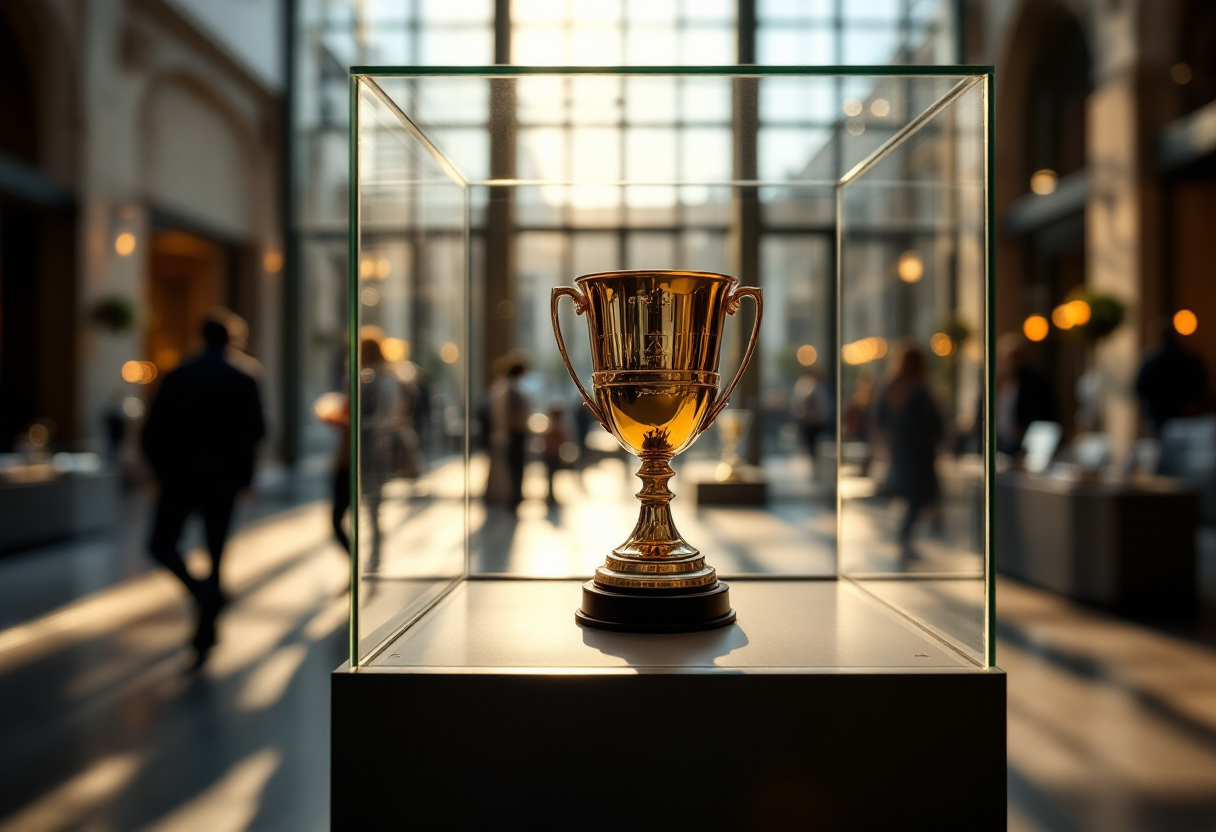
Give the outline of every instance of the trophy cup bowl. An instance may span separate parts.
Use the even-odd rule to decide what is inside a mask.
[[[686,632],[724,626],[734,622],[727,585],[717,579],[716,570],[678,533],[670,513],[671,458],[691,445],[721,412],[755,351],[762,312],[760,289],[740,286],[734,277],[706,272],[648,270],[597,273],[576,278],[576,288],[554,288],[551,300],[551,316],[559,351],[586,405],[606,430],[641,461],[640,517],[630,537],[610,553],[583,589],[583,603],[575,618],[585,626],[629,632]],[[736,376],[720,394],[718,363],[725,321],[748,296],[756,303],[756,315],[750,339]],[[593,368],[593,396],[588,394],[569,361],[558,319],[559,300],[570,296],[577,314],[587,316]]]

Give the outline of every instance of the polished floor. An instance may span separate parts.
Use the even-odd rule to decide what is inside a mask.
[[[0,832],[147,830],[320,830],[328,827],[328,673],[346,657],[346,565],[330,537],[322,471],[269,486],[241,509],[242,525],[226,554],[225,579],[235,601],[223,620],[220,643],[203,674],[187,674],[188,609],[174,581],[148,564],[141,551],[147,497],[131,495],[116,532],[0,557]],[[1129,623],[1008,581],[998,582],[998,662],[1009,674],[1009,828],[1026,831],[1216,830],[1216,648],[1193,627],[1175,632]],[[613,516],[615,495],[633,490],[624,472],[608,464],[578,488],[568,482],[559,511],[531,499],[510,526],[512,545],[473,552],[479,570],[582,568],[556,560],[560,543],[586,534],[588,499]],[[791,497],[760,519],[747,509],[680,510],[686,536],[741,526],[754,529],[723,555],[779,558],[795,539],[812,540],[830,526],[830,510]],[[492,537],[493,516],[477,521],[482,540]],[[539,471],[528,492],[538,495]]]

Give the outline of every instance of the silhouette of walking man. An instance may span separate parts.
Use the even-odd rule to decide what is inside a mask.
[[[151,554],[180,580],[195,600],[198,624],[192,643],[196,654],[195,667],[202,667],[216,641],[216,620],[226,601],[220,586],[220,562],[238,492],[252,482],[255,446],[265,433],[261,401],[255,379],[233,366],[225,355],[229,332],[222,322],[208,319],[202,327],[205,349],[165,376],[151,408],[142,435],[142,447],[160,482],[160,493],[150,543]],[[195,578],[187,569],[178,546],[185,520],[197,511],[202,517],[212,568],[207,578]]]

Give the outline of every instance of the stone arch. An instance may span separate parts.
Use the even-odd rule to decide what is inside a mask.
[[[233,239],[252,238],[256,219],[256,194],[255,174],[259,153],[257,144],[238,116],[206,85],[187,73],[170,72],[153,79],[143,99],[140,116],[142,187],[145,198],[152,204]]]

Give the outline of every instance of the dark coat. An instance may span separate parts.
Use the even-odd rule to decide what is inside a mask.
[[[220,350],[208,350],[188,360],[164,377],[145,424],[140,445],[162,483],[231,488],[242,488],[252,481],[255,445],[266,434],[258,386],[252,377],[233,366]]]
[[[883,492],[889,496],[897,496],[929,504],[936,502],[941,492],[935,466],[937,447],[943,436],[943,424],[941,415],[927,386],[919,382],[908,393],[905,399],[897,404],[891,401],[888,394],[884,396],[880,408],[879,425],[888,435],[890,454],[890,466]]]
[[[1202,359],[1171,340],[1147,356],[1139,370],[1136,382],[1136,389],[1155,434],[1159,434],[1163,425],[1172,419],[1196,414],[1207,403],[1207,372]]]

